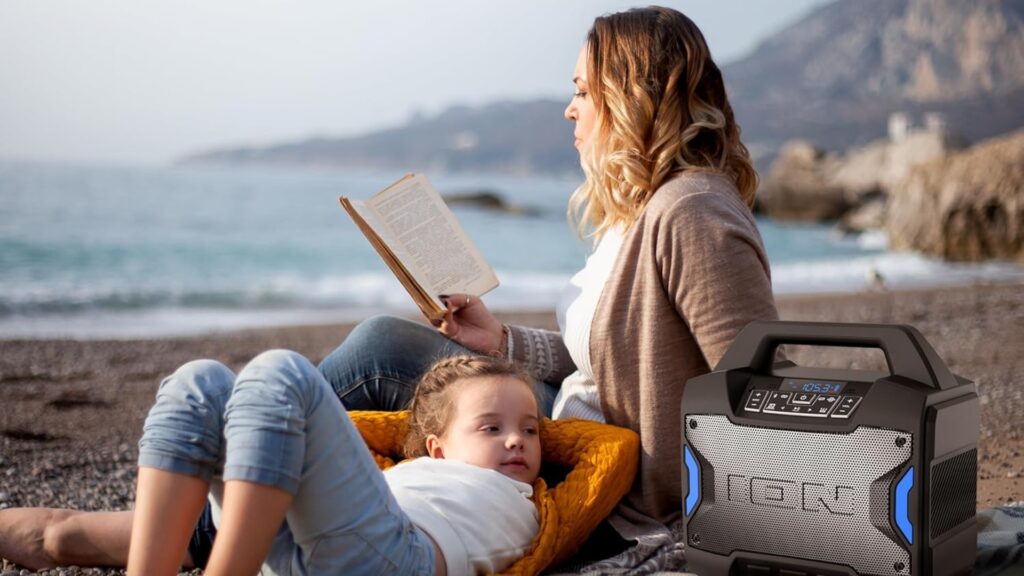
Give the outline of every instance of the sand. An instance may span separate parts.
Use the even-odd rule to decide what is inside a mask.
[[[50,506],[97,510],[128,509],[132,502],[137,438],[160,379],[182,363],[195,358],[215,358],[238,370],[256,353],[269,348],[289,348],[318,362],[346,337],[351,325],[274,328],[179,338],[89,341],[55,340],[0,340],[0,507]],[[981,433],[979,439],[978,508],[984,508],[1024,499],[1024,284],[991,284],[907,291],[778,298],[782,319],[815,321],[907,323],[919,328],[954,372],[977,383],[981,400]],[[861,368],[879,367],[881,354],[807,348],[791,351],[799,364]],[[552,312],[500,315],[504,321],[547,328],[556,326]],[[0,573],[12,567],[0,561]]]

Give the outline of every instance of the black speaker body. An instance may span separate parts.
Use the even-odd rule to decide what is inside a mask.
[[[742,331],[714,371],[688,381],[682,399],[684,516],[688,570],[703,576],[750,574],[767,576],[832,575],[916,576],[969,573],[976,556],[976,451],[980,422],[976,385],[952,374],[919,332],[909,326],[780,322],[755,322]],[[797,367],[788,361],[773,365],[776,347],[783,344],[880,348],[885,353],[890,373]]]

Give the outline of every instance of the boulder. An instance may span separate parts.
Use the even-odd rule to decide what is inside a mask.
[[[1008,135],[981,143],[965,151],[948,155],[910,169],[907,177],[890,191],[886,229],[892,249],[910,249],[951,260],[974,261],[989,259],[1013,259],[1024,262],[1024,129]]]
[[[887,163],[890,144],[887,140],[878,140],[860,148],[851,150],[841,159],[837,163],[836,169],[829,176],[831,182],[843,190],[844,198],[852,205],[858,204],[865,198],[882,194],[885,190],[881,176]]]
[[[840,156],[825,153],[805,141],[795,140],[787,143],[772,166],[759,195],[759,209],[770,217],[793,220],[829,220],[847,216],[847,212],[863,209],[864,214],[852,215],[854,230],[866,226],[882,227],[884,219],[884,201],[879,211],[879,200],[906,177],[912,167],[963,148],[964,139],[943,129],[914,131],[896,141],[882,139],[851,150]]]
[[[864,199],[854,208],[845,213],[836,227],[843,233],[858,233],[870,230],[878,230],[884,228],[886,213],[886,199],[884,195],[876,194]]]
[[[760,211],[772,218],[782,220],[828,220],[838,218],[849,208],[842,189],[830,183],[828,175],[835,169],[836,158],[802,140],[793,140],[784,145],[769,172],[758,193],[758,204]]]
[[[534,207],[510,204],[499,193],[489,190],[479,190],[457,193],[446,194],[442,197],[448,206],[467,206],[510,215],[531,216],[538,216],[541,212]]]

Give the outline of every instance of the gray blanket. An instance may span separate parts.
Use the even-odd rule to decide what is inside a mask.
[[[1024,500],[1005,506],[982,510],[977,513],[978,539],[977,558],[974,572],[975,576],[1024,576]],[[678,576],[697,576],[686,571],[685,547],[682,541],[682,523],[673,526],[672,535],[665,534],[641,539],[637,545],[615,557],[588,565],[573,573],[588,574],[670,574]]]

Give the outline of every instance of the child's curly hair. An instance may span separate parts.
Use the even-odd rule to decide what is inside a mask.
[[[443,435],[450,420],[454,403],[453,384],[464,379],[479,377],[499,377],[504,376],[516,378],[528,386],[536,399],[536,390],[532,380],[526,372],[514,364],[494,357],[462,355],[443,359],[434,363],[423,376],[417,386],[410,407],[409,429],[404,446],[405,456],[411,458],[427,455],[426,448],[426,439],[431,434],[439,436]]]

